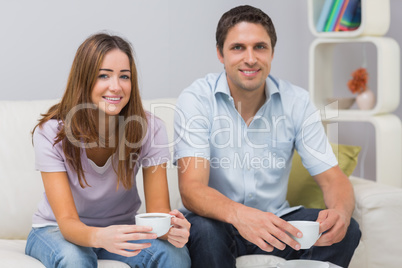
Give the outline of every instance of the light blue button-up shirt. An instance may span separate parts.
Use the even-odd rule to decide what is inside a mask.
[[[312,105],[307,91],[286,81],[277,79],[271,76],[266,79],[266,101],[256,114],[248,126],[236,108],[228,86],[225,72],[218,74],[209,74],[205,78],[197,80],[182,92],[177,101],[177,110],[175,116],[175,145],[174,162],[183,157],[199,157],[208,159],[210,164],[209,186],[217,190],[229,198],[250,207],[273,213],[280,216],[296,209],[296,207],[290,208],[286,198],[288,180],[294,148],[301,155],[303,164],[312,176],[321,173],[336,165],[337,161],[328,142],[321,120],[319,111]],[[195,164],[203,165],[201,161]],[[242,109],[240,104],[237,109]]]

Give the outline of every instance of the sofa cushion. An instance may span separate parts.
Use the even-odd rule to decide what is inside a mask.
[[[357,267],[401,267],[402,261],[401,247],[399,245],[402,238],[402,189],[391,186],[373,182],[365,179],[358,178],[351,176],[350,179],[353,185],[356,198],[356,204],[353,217],[359,224],[362,235],[361,240],[364,244],[365,250],[356,252],[356,264],[360,259],[364,252],[364,258],[369,266],[353,266]]]
[[[35,258],[25,255],[25,250],[26,240],[4,240],[0,239],[0,267],[37,268],[46,268],[43,264]],[[129,265],[118,261],[108,260],[98,260],[98,268],[129,268]]]
[[[174,127],[173,120],[174,116],[176,99],[167,98],[165,99],[143,100],[143,105],[144,109],[152,113],[161,119],[165,124],[167,132],[169,143],[170,141],[169,148],[171,155],[173,155],[173,151]],[[170,204],[172,209],[177,209],[183,206],[182,205],[180,195],[178,187],[178,178],[177,171],[176,167],[172,164],[172,160],[167,163],[167,174],[169,190],[170,200]],[[145,200],[143,190],[143,181],[141,168],[137,175],[136,180],[138,192],[141,200]],[[140,207],[138,213],[145,213],[145,205],[143,202]]]
[[[295,151],[292,163],[291,174],[290,172],[289,180],[287,198],[288,201],[291,206],[302,205],[307,208],[319,208],[324,209],[326,208],[321,189],[312,177],[304,167],[302,163],[301,158],[296,151]],[[344,173],[348,176],[351,175],[357,164],[357,158],[361,148],[357,146],[331,144],[332,148],[338,160],[339,166]]]
[[[40,114],[45,112],[49,109],[51,105],[55,104],[57,100],[47,100],[45,101],[0,101],[0,160],[1,164],[0,173],[0,238],[5,239],[5,238],[20,239],[26,238],[31,228],[31,221],[32,215],[36,209],[43,192],[43,186],[41,180],[40,173],[34,169],[34,153],[32,143],[31,132],[36,123]]]
[[[236,260],[236,268],[258,268],[275,267],[279,264],[285,262],[286,260],[282,258],[276,256],[264,255],[254,254],[256,255],[247,255],[239,257]]]
[[[39,261],[29,256],[25,255],[25,250],[26,240],[6,240],[0,239],[0,267],[18,267],[41,268],[46,267]]]

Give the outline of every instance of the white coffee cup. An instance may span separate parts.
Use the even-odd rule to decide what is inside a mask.
[[[319,232],[319,224],[318,222],[310,221],[287,221],[295,227],[302,232],[303,236],[301,238],[295,237],[294,236],[290,234],[291,237],[295,240],[301,245],[301,249],[308,249],[315,244],[315,243],[319,238],[321,235]]]
[[[135,216],[136,221],[136,225],[141,226],[147,226],[152,227],[152,231],[149,232],[151,233],[156,233],[158,237],[165,235],[170,229],[172,225],[171,224],[171,218],[175,216],[165,213],[142,213],[144,214],[139,214]]]

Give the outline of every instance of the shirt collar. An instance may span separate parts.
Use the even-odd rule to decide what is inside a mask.
[[[215,89],[215,94],[220,93],[222,93],[226,95],[230,98],[231,98],[231,94],[229,88],[226,76],[226,72],[222,72],[219,76]],[[268,100],[274,94],[280,94],[278,81],[273,76],[269,75],[266,80],[265,89],[266,96],[270,96],[266,99]]]

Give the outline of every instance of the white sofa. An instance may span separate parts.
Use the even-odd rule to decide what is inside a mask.
[[[45,112],[57,100],[45,100],[43,101],[0,101],[0,244],[0,267],[15,268],[26,268],[44,267],[40,262],[24,254],[25,240],[30,230],[31,222],[31,217],[36,208],[38,201],[43,197],[43,188],[40,173],[34,169],[34,157],[30,131],[36,123],[40,113]],[[356,209],[353,217],[359,222],[362,233],[362,238],[360,244],[355,253],[350,267],[357,268],[383,268],[402,267],[402,189],[392,187],[353,177],[352,181],[356,195]],[[173,115],[174,99],[160,99],[149,101],[144,101],[145,108],[153,112],[165,121],[170,139],[172,140],[173,132]],[[278,261],[279,259],[265,256],[246,256],[237,259],[237,267],[262,267]],[[177,172],[170,163],[168,173],[172,209],[181,207],[177,181]],[[99,261],[99,267],[128,267],[124,264],[112,261]],[[140,190],[142,187],[142,179],[140,173],[136,178]],[[140,209],[144,211],[144,205]]]

